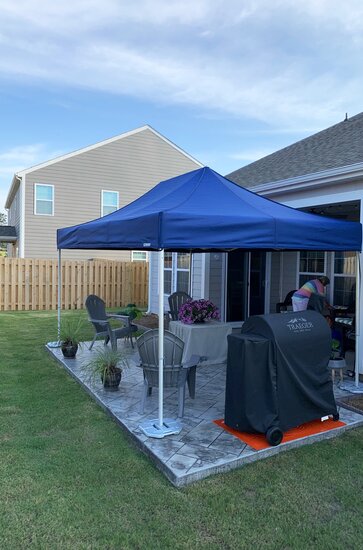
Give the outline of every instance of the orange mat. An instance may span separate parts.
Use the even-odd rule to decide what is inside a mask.
[[[316,420],[306,423],[291,429],[284,433],[283,436],[282,443],[286,443],[295,440],[308,436],[324,432],[347,425],[343,422],[329,419],[324,421]],[[270,447],[266,439],[264,434],[253,434],[232,429],[224,424],[224,419],[212,421],[239,439],[243,441],[255,450],[262,450]]]

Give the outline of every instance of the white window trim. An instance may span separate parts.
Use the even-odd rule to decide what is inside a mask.
[[[335,278],[351,278],[356,279],[357,264],[356,266],[355,264],[355,274],[335,273],[335,260],[336,252],[332,252],[331,257],[331,261],[330,292],[330,300],[331,302],[333,298],[335,293]],[[356,257],[354,253],[353,254],[352,258],[355,259]]]
[[[301,285],[300,284],[300,275],[311,275],[317,277],[328,274],[327,273],[327,269],[328,265],[327,258],[327,252],[324,252],[324,271],[322,272],[300,272],[300,258],[301,252],[299,251],[297,255],[297,259],[296,284],[296,288],[299,289]],[[310,252],[315,252],[313,251],[307,251]]]
[[[190,275],[192,267],[192,255],[189,254],[190,260],[189,269],[183,268],[179,268],[177,262],[178,258],[177,254],[179,253],[174,253],[175,255],[175,260],[174,279],[175,279],[174,286],[175,291],[176,291],[177,285],[177,278],[178,272],[185,272],[189,274],[188,281],[188,291],[186,292],[190,293]],[[174,264],[173,267],[174,269]]]
[[[106,192],[113,193],[117,194],[117,203],[116,210],[120,209],[119,208],[119,191],[112,190],[106,189],[102,189],[101,192],[101,217],[104,217],[104,215],[107,215],[103,213],[104,205],[104,199],[103,199],[105,191]]]
[[[169,267],[165,267],[165,258],[164,261],[164,296],[167,297],[175,291],[173,290],[174,286],[174,254],[176,254],[171,252],[172,256],[172,263],[170,269]],[[165,293],[165,271],[171,272],[171,285],[170,294],[169,293]]]
[[[133,249],[131,257],[131,261],[146,262],[150,261],[149,260],[148,253],[149,252],[140,250],[134,251]],[[141,252],[145,254],[145,259],[142,259],[134,258],[134,253],[137,252]]]
[[[182,268],[178,268],[177,263],[177,252],[172,252],[172,268],[167,268],[166,269],[164,265],[164,271],[171,271],[172,275],[171,280],[171,293],[169,294],[164,292],[164,296],[168,297],[171,294],[175,292],[176,292],[177,284],[177,275],[178,271],[185,272],[189,272],[188,293],[190,293],[191,282],[192,264],[192,255],[190,255],[190,265],[189,269]]]
[[[45,184],[35,183],[34,186],[34,215],[41,216],[54,216],[54,206],[55,198],[54,185],[52,184]],[[52,208],[52,212],[51,214],[39,213],[36,211],[37,195],[37,188],[39,187],[51,187],[52,189],[52,199],[51,201],[47,199],[38,199],[44,201],[51,202]]]

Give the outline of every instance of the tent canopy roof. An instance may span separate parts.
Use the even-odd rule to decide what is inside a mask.
[[[227,250],[237,248],[248,250],[256,249],[267,250],[326,250],[361,251],[362,232],[360,223],[341,221],[299,211],[267,199],[240,187],[207,167],[206,167],[163,181],[135,201],[111,214],[86,223],[57,230],[57,245],[59,249],[111,249],[156,250],[162,249],[175,251],[190,250],[198,251]]]

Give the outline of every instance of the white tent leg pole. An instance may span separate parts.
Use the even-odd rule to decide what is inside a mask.
[[[160,250],[159,253],[159,311],[159,346],[158,350],[159,374],[159,426],[161,429],[163,425],[163,378],[164,356],[164,250]]]
[[[158,419],[146,420],[142,422],[139,426],[140,429],[146,436],[156,438],[162,438],[169,435],[175,435],[180,433],[182,429],[182,424],[177,420],[169,419],[164,419],[163,414],[163,381],[164,359],[164,250],[162,249],[158,253],[159,265],[158,289],[159,295],[158,306],[159,318],[158,339],[159,343],[158,352],[158,379],[159,383],[158,404],[159,414]]]
[[[360,260],[361,255],[358,251],[356,254],[356,293],[355,316],[355,384],[357,388],[359,385],[359,375],[360,355],[361,351],[360,346],[360,295],[361,297],[360,289],[361,281]]]
[[[58,328],[58,341],[60,341],[61,323],[61,308],[62,286],[62,278],[61,257],[61,249],[59,249],[58,252],[58,302],[57,306]]]

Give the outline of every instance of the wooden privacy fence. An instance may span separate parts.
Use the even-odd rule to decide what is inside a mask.
[[[114,307],[125,306],[129,303],[134,303],[139,307],[146,307],[148,296],[148,262],[121,262],[110,260],[99,260],[73,261],[65,260],[62,264],[62,309],[80,309],[84,307],[85,298],[90,294],[95,294],[101,297],[106,303],[107,307]],[[58,284],[58,260],[7,258],[0,258],[0,311],[19,310],[48,310],[57,308]]]

